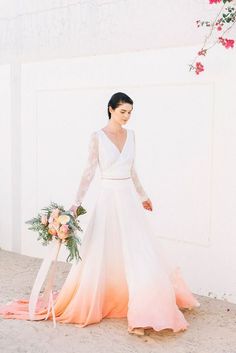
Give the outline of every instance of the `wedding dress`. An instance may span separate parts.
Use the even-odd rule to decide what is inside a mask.
[[[80,255],[83,260],[73,264],[61,289],[53,295],[54,299],[54,316],[59,323],[75,323],[82,327],[98,322],[105,318],[118,318],[127,317],[129,328],[137,327],[152,328],[157,331],[164,329],[171,329],[175,332],[187,329],[189,324],[180,309],[185,308],[191,309],[201,305],[191,292],[181,275],[179,267],[172,268],[160,251],[157,239],[157,235],[147,222],[144,212],[148,212],[143,208],[142,201],[147,200],[148,197],[141,184],[135,168],[135,134],[133,129],[127,129],[126,139],[121,152],[104,131],[100,129],[91,133],[87,163],[83,172],[75,200],[76,205],[81,204],[95,173],[98,165],[100,170],[101,186],[87,225],[80,248]],[[29,319],[28,299],[20,299],[2,307],[0,313],[5,318]],[[35,320],[44,320],[47,313],[46,308],[42,308],[35,313]],[[51,310],[46,318],[53,319]]]

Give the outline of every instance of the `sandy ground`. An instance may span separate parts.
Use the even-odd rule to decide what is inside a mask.
[[[197,296],[202,306],[191,311],[184,310],[184,314],[190,325],[187,331],[173,334],[171,330],[164,330],[158,333],[148,329],[145,336],[139,337],[127,334],[127,319],[104,319],[99,323],[80,328],[73,324],[67,324],[57,323],[57,328],[53,327],[52,321],[29,321],[0,318],[0,353],[24,353],[28,352],[43,353],[49,352],[66,353],[90,353],[94,351],[101,353],[105,352],[122,353],[154,353],[236,353],[236,305],[227,302],[201,296]],[[5,303],[14,299],[29,297],[32,285],[42,260],[5,251],[0,250],[0,278],[1,282],[0,293],[0,302]],[[70,264],[58,261],[57,278],[55,288],[60,288],[70,268]]]

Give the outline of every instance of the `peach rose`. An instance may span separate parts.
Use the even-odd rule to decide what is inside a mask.
[[[57,232],[55,228],[51,225],[49,225],[49,231],[48,229],[49,234],[56,236],[57,234]]]

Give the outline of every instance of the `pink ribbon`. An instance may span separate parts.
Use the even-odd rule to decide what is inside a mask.
[[[29,314],[30,320],[35,320],[36,307],[37,305],[37,311],[43,307],[45,309],[47,305],[47,314],[44,320],[47,320],[51,309],[52,311],[54,329],[56,326],[56,322],[54,306],[53,299],[53,286],[56,268],[57,259],[61,245],[61,241],[55,239],[52,243],[52,247],[50,252],[44,258],[39,270],[32,289],[29,301]],[[43,295],[39,298],[39,294],[43,284],[48,274],[50,267],[51,267],[50,273],[47,281]]]

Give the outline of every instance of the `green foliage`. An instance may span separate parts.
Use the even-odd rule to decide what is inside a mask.
[[[81,243],[80,239],[73,235],[74,236],[70,236],[66,242],[64,243],[67,248],[69,252],[69,254],[66,260],[68,262],[73,260],[75,258],[77,262],[79,259],[82,260],[79,253],[77,244],[81,245]]]
[[[51,214],[52,210],[57,208],[62,212],[64,213],[65,211],[64,207],[62,205],[58,205],[57,203],[51,201],[50,205],[47,207],[42,208],[42,211],[46,211],[43,213],[49,216]]]
[[[76,211],[77,217],[86,213],[88,212],[80,205],[77,209]]]

